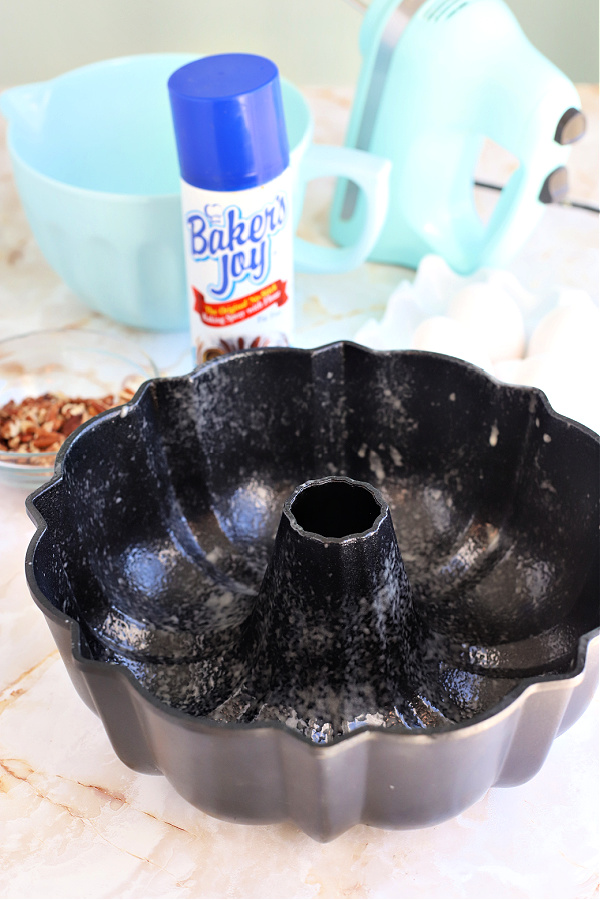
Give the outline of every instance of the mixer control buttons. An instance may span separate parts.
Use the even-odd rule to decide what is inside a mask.
[[[555,133],[554,140],[561,145],[571,144],[581,138],[585,132],[586,128],[586,120],[584,114],[579,110],[575,108],[570,108],[564,113],[559,122]]]
[[[567,172],[566,168],[561,166],[556,169],[548,175],[543,185],[538,198],[540,202],[545,203],[557,202],[565,199],[568,189],[568,185]]]

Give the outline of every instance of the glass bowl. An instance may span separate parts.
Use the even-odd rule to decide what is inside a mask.
[[[57,449],[53,444],[46,450],[41,439],[39,450],[3,449],[11,432],[5,430],[2,441],[2,428],[10,428],[1,411],[11,401],[18,405],[27,398],[41,398],[47,395],[57,395],[62,405],[70,400],[104,399],[105,403],[94,403],[83,412],[79,403],[71,422],[86,421],[91,410],[104,408],[107,397],[112,396],[111,406],[116,406],[130,398],[144,381],[159,374],[154,362],[132,342],[100,332],[69,329],[25,333],[0,341],[0,468],[0,481],[33,488],[53,477]]]

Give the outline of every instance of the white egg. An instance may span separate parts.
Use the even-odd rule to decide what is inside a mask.
[[[493,362],[522,356],[525,344],[525,332],[522,314],[516,301],[504,290],[496,284],[484,283],[477,283],[466,286],[457,292],[449,305],[448,314],[452,319],[465,327],[483,351]]]
[[[441,353],[464,359],[490,372],[492,367],[490,358],[481,346],[474,340],[469,332],[458,322],[445,316],[435,316],[424,320],[414,332],[411,343],[413,349],[424,350]]]
[[[600,313],[588,297],[589,303],[580,302],[557,306],[541,320],[534,330],[528,345],[528,356],[536,356],[543,353],[561,352],[572,356],[590,355],[595,356],[600,355]]]
[[[520,360],[503,362],[495,367],[495,376],[506,382],[537,387],[544,392],[554,410],[586,425],[596,431],[600,431],[600,368],[598,358],[585,357],[575,358],[560,353],[543,353]]]
[[[511,359],[509,360],[503,360],[497,363],[493,367],[493,374],[501,381],[511,384],[524,384],[521,373],[524,360],[520,359]]]

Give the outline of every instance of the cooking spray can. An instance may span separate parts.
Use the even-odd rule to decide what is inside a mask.
[[[264,57],[248,54],[223,54],[199,59],[173,72],[168,83],[180,167],[184,238],[192,341],[197,364],[240,348],[289,344],[293,322],[293,261],[292,188],[287,134],[277,65]]]

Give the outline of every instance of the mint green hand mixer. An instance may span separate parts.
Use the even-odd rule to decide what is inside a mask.
[[[365,15],[359,39],[363,62],[345,143],[392,160],[388,216],[370,259],[416,268],[424,254],[439,253],[458,273],[467,274],[482,266],[503,266],[522,246],[541,217],[547,203],[563,198],[567,189],[565,165],[571,145],[586,129],[578,95],[571,81],[529,43],[509,8],[500,0],[373,0]],[[489,222],[485,225],[475,207],[473,186],[475,169],[486,137],[516,156],[520,164],[502,190]],[[330,222],[331,236],[342,246],[354,242],[364,217],[364,199],[353,182],[338,180]]]

